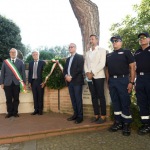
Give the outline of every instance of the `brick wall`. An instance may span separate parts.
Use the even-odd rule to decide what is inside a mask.
[[[59,90],[50,89],[46,87],[45,89],[44,102],[44,111],[47,112],[51,111],[54,112],[58,112],[62,113],[73,114],[73,111],[71,102],[68,90],[68,88],[66,87],[58,91]],[[84,85],[83,90],[83,110],[84,116],[92,116],[94,115],[93,110],[92,104],[91,102],[91,98],[89,96],[85,96],[84,93],[84,89],[86,89],[86,95],[90,95],[89,92],[88,90],[87,92],[87,87],[88,86]],[[107,105],[107,116],[109,116],[109,105]],[[58,97],[59,94],[59,99]],[[86,97],[87,99],[84,98]]]

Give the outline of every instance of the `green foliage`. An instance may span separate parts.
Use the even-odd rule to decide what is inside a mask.
[[[38,50],[40,54],[39,58],[42,60],[51,60],[53,58],[58,59],[56,58],[60,59],[58,58],[64,58],[68,57],[69,53],[68,48],[66,46],[60,47],[61,46],[57,46],[53,48],[41,47],[36,50]],[[25,62],[28,63],[32,60],[33,60],[32,57],[31,53],[30,55],[28,55]]]
[[[63,74],[58,65],[59,64],[57,64],[53,72],[47,81],[46,86],[52,89],[60,89],[66,86],[65,80]],[[55,62],[49,61],[47,65],[44,67],[43,74],[43,80],[44,82],[46,77],[50,72],[51,70],[54,63]],[[63,59],[56,59],[60,61],[59,62],[64,68],[65,62],[65,60]]]
[[[9,57],[9,51],[11,48],[15,48],[19,50],[25,55],[25,46],[22,44],[21,39],[20,30],[18,26],[12,21],[0,15],[0,58],[1,58],[0,62],[1,64],[3,60]]]
[[[49,51],[40,51],[39,54],[40,54],[39,59],[42,60],[52,60],[50,59],[54,58],[54,54],[53,54]],[[28,63],[33,60],[31,53],[28,57],[27,57],[25,62]]]
[[[132,120],[131,127],[132,129],[136,130],[140,127],[141,127],[142,124],[141,121],[139,113],[139,107],[137,105],[136,96],[135,95],[135,91],[133,90],[130,96],[132,97],[130,97],[131,99],[131,103],[130,108],[132,116]],[[114,113],[112,103],[110,106],[110,119],[113,120],[114,120]]]
[[[136,17],[133,17],[129,15],[127,15],[121,23],[116,23],[111,26],[110,31],[112,32],[112,36],[113,35],[119,34],[123,39],[123,47],[129,49],[133,51],[133,52],[139,48],[139,46],[137,36],[139,33],[145,31],[150,32],[150,27],[149,29],[150,22],[149,24],[150,16],[150,0],[142,0],[140,5],[134,5],[134,7],[133,8],[136,14]]]

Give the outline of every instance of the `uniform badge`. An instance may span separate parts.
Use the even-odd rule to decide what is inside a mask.
[[[124,52],[118,52],[118,54],[124,54]]]
[[[148,51],[150,52],[150,48]]]

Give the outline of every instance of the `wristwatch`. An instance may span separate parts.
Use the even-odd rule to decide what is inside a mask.
[[[136,83],[134,82],[130,82],[132,81],[128,82],[131,83],[133,85]]]

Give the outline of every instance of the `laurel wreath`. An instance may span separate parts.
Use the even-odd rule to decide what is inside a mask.
[[[50,75],[50,73],[55,62],[51,60],[50,60],[45,66],[43,70],[43,75],[42,73],[43,81],[45,81],[46,79],[46,85],[48,88],[55,89],[61,89],[66,86],[66,84],[62,71],[59,66],[58,63],[53,70],[52,74],[48,77],[49,73]],[[57,60],[61,65],[64,69],[65,61],[64,59],[57,59]],[[47,79],[45,78],[47,77],[49,78]]]

